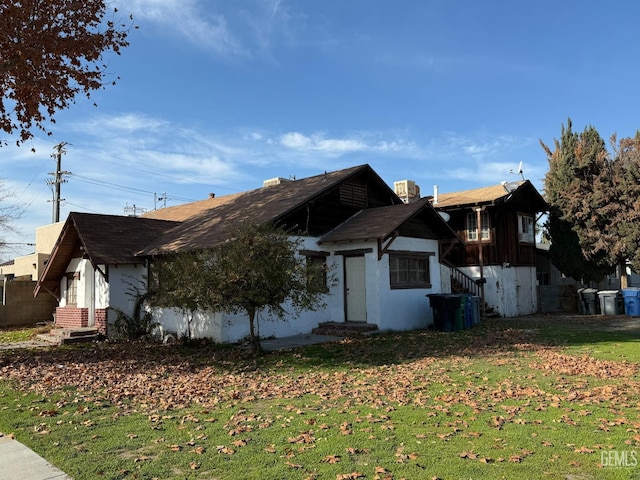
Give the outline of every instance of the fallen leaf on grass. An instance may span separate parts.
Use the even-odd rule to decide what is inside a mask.
[[[195,470],[199,469],[200,468],[200,464],[196,462],[190,462],[189,467],[190,465],[190,469]]]
[[[359,472],[354,472],[350,473],[340,474],[336,475],[336,480],[354,480],[360,478],[366,478],[364,477],[366,476]]]
[[[576,453],[587,454],[594,453],[595,450],[594,450],[587,447],[583,446],[579,448],[577,448],[573,451]]]
[[[459,454],[460,458],[475,459],[477,459],[478,455],[477,453],[471,452],[466,452],[466,451]]]
[[[291,468],[298,469],[304,468],[303,467],[303,465],[299,464],[295,464],[291,462],[287,461],[285,464]]]
[[[325,463],[334,464],[340,462],[341,458],[339,455],[328,455],[321,461]]]

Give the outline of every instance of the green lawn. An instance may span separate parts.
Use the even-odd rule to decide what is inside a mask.
[[[609,331],[605,321],[575,317],[530,317],[520,320],[498,320],[469,331],[451,333],[419,332],[383,335],[251,357],[245,349],[207,345],[199,348],[104,343],[43,350],[0,352],[0,431],[14,436],[76,479],[357,479],[457,479],[568,478],[619,479],[640,478],[640,415],[640,359],[637,330]]]
[[[38,334],[48,332],[52,328],[51,324],[46,326],[28,327],[16,327],[0,329],[0,344],[26,341],[31,340]]]

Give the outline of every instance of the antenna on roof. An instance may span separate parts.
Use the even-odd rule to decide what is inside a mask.
[[[520,161],[518,166],[517,171],[513,172],[515,171],[512,169],[510,171],[511,174],[520,175],[522,176],[522,180],[525,180],[522,167],[524,162]]]

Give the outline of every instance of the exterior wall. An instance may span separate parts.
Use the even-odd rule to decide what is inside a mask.
[[[88,309],[69,305],[71,306],[57,307],[56,310],[56,319],[55,323],[58,328],[80,328],[88,326]]]
[[[36,252],[50,254],[57,241],[65,222],[59,222],[36,228]]]
[[[537,313],[538,305],[536,271],[535,267],[511,267],[494,265],[484,267],[483,272],[486,282],[484,289],[485,302],[496,310],[504,317],[513,317]],[[479,267],[464,267],[459,269],[473,278],[480,278]]]
[[[422,252],[435,252],[429,259],[429,264],[431,288],[427,289],[398,289],[394,290],[390,289],[389,262],[389,256],[385,254],[378,264],[378,295],[372,299],[378,304],[379,315],[375,322],[381,330],[408,330],[426,328],[433,323],[433,314],[427,294],[442,293],[442,283],[440,263],[438,255],[439,245],[437,240],[416,239],[399,237],[391,246],[391,251],[396,250]]]
[[[263,311],[257,313],[258,334],[263,338],[288,336],[308,333],[320,323],[328,321],[345,322],[344,283],[344,256],[334,253],[338,251],[370,249],[371,253],[365,253],[367,323],[375,324],[382,330],[407,330],[426,327],[434,321],[426,294],[442,292],[442,279],[438,253],[438,241],[399,237],[393,242],[391,250],[401,251],[434,252],[429,261],[432,288],[391,290],[389,276],[389,257],[386,253],[379,262],[376,242],[349,242],[347,250],[344,244],[332,245],[318,245],[315,238],[305,237],[300,249],[329,252],[327,263],[336,281],[324,299],[326,306],[316,311],[304,311],[298,316],[288,315],[282,320]],[[198,312],[193,316],[177,309],[158,309],[154,312],[154,320],[160,324],[161,332],[175,334],[179,337],[185,335],[190,327],[192,338],[208,337],[220,342],[234,342],[249,336],[249,321],[245,314],[214,313]],[[288,312],[292,309],[285,307]]]
[[[34,298],[33,293],[35,286],[35,282],[29,281],[10,281],[6,280],[0,280],[2,288],[2,300],[0,303],[0,327],[11,326],[19,326],[34,325],[40,322],[51,322],[53,319],[53,314],[57,302],[55,298],[46,292],[42,292],[38,297]]]
[[[119,308],[128,314],[132,314],[136,297],[132,292],[133,285],[139,286],[142,292],[146,291],[144,280],[146,270],[143,265],[99,266],[103,273],[108,271],[109,281],[98,270],[94,268],[89,260],[76,258],[71,261],[66,269],[66,273],[79,273],[80,277],[78,282],[77,303],[73,305],[66,305],[66,294],[67,286],[66,277],[60,280],[60,297],[59,306],[56,310],[56,325],[65,328],[94,326],[105,335],[109,334],[109,327],[115,320],[115,313],[109,308]]]
[[[30,276],[33,281],[37,281],[40,275],[44,270],[45,262],[49,257],[65,222],[58,222],[58,223],[47,225],[36,229],[36,234],[35,253],[15,258],[13,265],[3,266],[0,270],[0,274],[5,275],[12,275],[15,277]]]
[[[108,284],[104,279],[100,273],[96,271],[96,308],[117,308],[118,309],[129,315],[133,314],[136,298],[136,287],[142,293],[146,293],[146,278],[147,270],[145,266],[141,264],[135,265],[121,265],[108,267]],[[111,326],[116,318],[115,312],[110,309],[108,317],[108,322]]]

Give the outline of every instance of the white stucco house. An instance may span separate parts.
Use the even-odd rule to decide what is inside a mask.
[[[333,271],[337,283],[330,286],[325,298],[326,308],[279,320],[261,311],[258,315],[260,337],[280,337],[309,332],[323,322],[357,322],[370,324],[382,330],[406,330],[427,327],[434,321],[426,294],[440,293],[450,280],[441,277],[441,245],[460,243],[460,239],[425,198],[406,205],[368,164],[296,180],[275,179],[268,181],[260,188],[244,192],[156,210],[139,218],[77,213],[70,214],[54,248],[51,258],[37,284],[36,293],[44,289],[57,297],[56,324],[66,328],[94,326],[107,336],[114,320],[113,307],[130,313],[133,308],[132,284],[144,292],[150,266],[156,257],[177,251],[206,249],[226,240],[238,222],[247,221],[278,224],[290,228],[303,241],[299,253],[310,261],[326,263]],[[183,335],[189,326],[191,337],[208,337],[220,342],[235,342],[248,336],[249,326],[246,317],[222,312],[198,312],[192,317],[176,309],[157,309],[152,313],[163,331]]]

